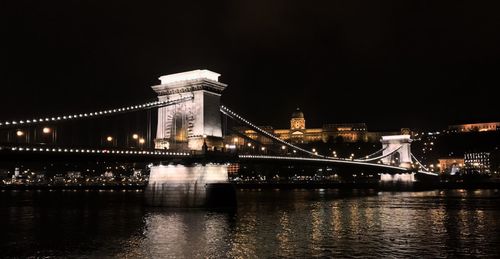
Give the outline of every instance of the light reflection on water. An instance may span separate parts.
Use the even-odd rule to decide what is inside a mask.
[[[500,256],[500,194],[493,190],[467,191],[463,190],[395,193],[379,193],[372,191],[306,190],[238,191],[239,206],[234,210],[217,211],[213,210],[152,208],[144,206],[141,192],[2,192],[0,207],[0,249],[2,256],[111,257],[181,258],[272,257],[350,256],[355,257],[417,257]]]

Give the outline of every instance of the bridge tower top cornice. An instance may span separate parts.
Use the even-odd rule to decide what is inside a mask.
[[[227,85],[219,82],[207,79],[193,79],[191,80],[183,81],[166,84],[163,84],[152,86],[152,88],[159,96],[166,95],[183,93],[197,91],[201,90],[205,90],[219,94],[221,94],[223,90],[227,87]]]
[[[412,141],[411,136],[409,135],[391,135],[387,136],[382,136],[381,141],[381,143],[411,143]]]
[[[161,84],[159,85],[152,86],[152,89],[159,95],[166,95],[205,90],[219,94],[228,86],[218,81],[220,74],[207,70],[194,70],[190,71],[168,75],[166,75],[159,77]]]

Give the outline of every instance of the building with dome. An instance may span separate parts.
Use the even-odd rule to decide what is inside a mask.
[[[303,112],[298,107],[291,115],[289,129],[275,129],[269,126],[260,127],[263,129],[285,141],[297,144],[304,144],[318,142],[345,142],[349,143],[358,142],[371,142],[376,143],[380,141],[382,135],[396,135],[401,133],[399,132],[369,132],[365,123],[322,124],[324,125],[320,128],[307,128],[305,116]],[[240,131],[251,138],[264,143],[267,141],[261,137],[253,130],[241,128]]]
[[[291,115],[290,124],[290,129],[279,129],[273,130],[274,135],[278,136],[279,138],[292,143],[304,143],[320,141],[322,140],[321,129],[315,128],[310,129],[306,129],[306,122],[304,114],[298,107]]]

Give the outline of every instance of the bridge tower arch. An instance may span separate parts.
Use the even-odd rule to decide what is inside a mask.
[[[161,84],[151,87],[158,95],[159,101],[173,100],[192,96],[192,100],[170,106],[159,108],[158,113],[158,119],[157,132],[155,140],[155,148],[160,149],[195,150],[202,150],[204,142],[211,146],[222,147],[222,132],[220,110],[220,98],[223,91],[227,85],[218,81],[220,74],[207,70],[195,70],[191,71],[161,76],[160,78]]]
[[[392,135],[388,136],[382,136],[381,140],[383,152],[382,155],[384,156],[381,160],[383,164],[390,165],[397,165],[403,167],[410,168],[412,163],[411,152],[411,139],[410,135]]]

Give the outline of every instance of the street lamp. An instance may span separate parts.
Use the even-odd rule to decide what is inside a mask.
[[[109,142],[112,142],[113,141],[113,137],[111,136],[109,136],[105,139]]]
[[[29,133],[30,133],[28,129],[28,132],[26,132],[22,130],[17,130],[16,133],[16,135],[19,139],[19,141],[24,141],[22,142],[28,143],[29,141],[29,136],[30,138]]]
[[[145,143],[146,142],[144,138],[140,138],[138,141],[139,144],[141,149],[143,148],[143,146]]]
[[[208,146],[206,141],[207,137],[207,135],[205,134],[203,134],[203,142],[202,149],[204,153],[207,153],[208,149]],[[226,151],[228,150],[229,146],[227,143],[225,146]]]
[[[48,134],[51,133],[52,130],[50,130],[52,129],[48,127],[44,127],[42,130],[42,131],[44,134]]]
[[[135,140],[139,139],[139,135],[138,134],[134,134],[133,133],[132,138]]]

